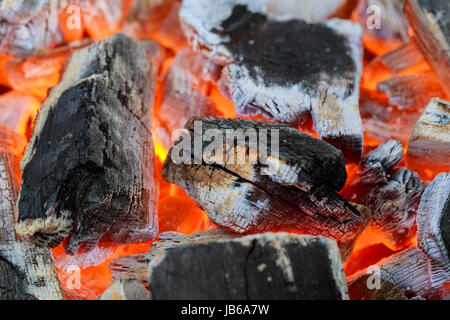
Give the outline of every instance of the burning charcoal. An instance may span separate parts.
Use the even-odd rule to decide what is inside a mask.
[[[0,260],[0,300],[9,299],[23,300],[24,299],[64,299],[50,252],[48,248],[41,248],[30,242],[26,241],[23,242],[17,241],[15,233],[15,219],[17,215],[16,203],[20,182],[19,159],[12,153],[0,148]]]
[[[346,262],[349,258],[354,248],[355,243],[360,233],[364,231],[362,228],[361,232],[352,239],[344,242],[338,242],[338,246],[340,250],[343,263],[344,262]],[[365,225],[366,227],[369,223],[372,215],[370,209],[367,207],[359,204],[353,203],[351,204],[361,213],[364,218],[362,219],[365,221]]]
[[[155,110],[154,114],[160,121],[159,126],[160,130],[156,130],[158,140],[168,150],[171,145],[171,136],[177,130],[182,129],[187,120],[193,116],[220,116],[222,115],[214,103],[206,95],[209,85],[208,81],[206,81],[204,75],[209,70],[204,70],[207,59],[203,58],[200,54],[195,53],[189,49],[183,49],[176,57],[165,78],[163,87],[163,91],[160,105],[155,106]]]
[[[257,121],[238,119],[206,118],[191,118],[186,125],[184,133],[170,151],[163,168],[163,176],[166,181],[179,185],[204,209],[211,221],[221,226],[240,233],[255,233],[279,231],[296,232],[328,237],[342,241],[352,240],[364,226],[364,217],[351,205],[334,191],[342,188],[346,181],[345,161],[341,151],[324,142],[302,133],[286,125],[265,121]],[[195,142],[202,139],[205,143],[200,145]],[[190,140],[186,142],[190,137],[194,137],[192,146]],[[208,144],[214,138],[215,144]],[[185,161],[179,161],[181,155]],[[259,149],[257,146],[259,136]]]
[[[168,54],[166,49],[161,45],[155,41],[149,40],[142,40],[138,42],[145,50],[147,53],[149,57],[152,62],[152,65],[158,75],[160,72],[165,61],[168,57]]]
[[[409,41],[408,32],[409,25],[402,12],[403,0],[361,0],[358,6],[353,13],[352,20],[356,21],[364,27],[364,33],[363,42],[365,48],[377,55],[382,55],[396,48]]]
[[[406,16],[409,21],[411,26],[414,31],[414,38],[420,49],[430,65],[440,80],[442,87],[449,98],[450,96],[450,75],[448,71],[450,68],[450,27],[450,18],[449,14],[450,10],[450,2],[447,0],[407,0],[404,9]]]
[[[342,149],[348,161],[358,161],[362,152],[362,126],[358,106],[362,53],[360,39],[362,34],[359,26],[348,21],[335,19],[323,23],[311,24],[301,20],[279,20],[268,17],[264,14],[264,5],[258,2],[250,2],[246,5],[237,5],[232,1],[216,1],[217,5],[211,5],[211,1],[184,1],[180,14],[184,30],[195,50],[201,48],[201,52],[217,64],[224,65],[220,86],[225,95],[230,97],[235,104],[237,112],[244,115],[259,115],[282,122],[296,124],[300,121],[305,120],[311,110],[315,127],[320,137],[330,143]]]
[[[344,194],[345,197],[369,207],[372,212],[372,219],[371,224],[378,232],[388,247],[394,250],[399,250],[411,244],[415,234],[415,215],[423,190],[423,186],[417,174],[405,168],[393,169],[403,158],[403,145],[398,141],[388,141],[366,156],[361,162],[361,168],[356,177],[347,188]]]
[[[31,126],[34,122],[37,111],[40,106],[40,102],[32,96],[20,92],[12,91],[0,96],[0,124],[5,126],[24,136],[28,134]]]
[[[427,299],[448,299],[450,295],[448,291],[448,283],[450,279],[450,262],[448,253],[450,236],[449,229],[450,174],[442,173],[427,187],[423,194],[417,214],[417,236],[418,240],[417,247],[410,248],[381,261],[375,267],[381,278],[388,281],[400,289],[408,298],[421,297]],[[360,291],[353,286],[358,286],[359,279],[368,272],[363,271],[349,278],[349,292]]]
[[[25,92],[34,96],[43,101],[47,96],[49,88],[56,86],[60,80],[60,72],[62,71],[63,65],[70,52],[71,48],[67,48],[67,50],[59,50],[47,55],[30,56],[23,60],[15,59],[11,59],[5,62],[1,67],[6,75],[4,79],[0,80],[5,85],[17,91]]]
[[[42,50],[52,43],[61,43],[63,39],[58,34],[57,25],[50,23],[51,8],[50,4],[50,0],[37,0],[33,1],[25,0],[14,1],[2,0],[0,3],[0,55],[11,55],[21,57],[35,53],[38,50]]]
[[[339,252],[335,242],[324,238],[282,233],[276,234],[270,233],[241,237],[234,234],[228,234],[224,231],[214,230],[187,236],[174,233],[163,234],[161,241],[155,242],[147,254],[148,259],[145,263],[148,283],[153,299],[322,299],[347,299],[347,290]],[[133,270],[135,266],[129,265],[126,270]]]
[[[27,144],[25,137],[20,135],[6,127],[0,124],[0,152],[5,150],[13,152],[16,156],[20,157],[23,155],[25,148]]]
[[[400,109],[422,109],[424,105],[429,102],[430,99],[434,97],[444,97],[445,95],[438,80],[433,72],[429,71],[428,72],[411,75],[396,77],[391,78],[378,83],[377,88],[378,92],[383,92],[387,94],[390,104],[395,105]]]
[[[130,280],[125,280],[121,279],[113,282],[109,287],[97,300],[151,300],[151,296],[150,291],[145,288],[142,284],[136,281]]]
[[[154,150],[151,132],[151,113],[155,75],[144,50],[133,40],[120,33],[74,53],[60,84],[52,90],[39,113],[33,135],[22,162],[23,180],[19,202],[19,221],[16,230],[20,236],[42,245],[56,246],[70,234],[65,246],[67,253],[75,253],[81,245],[89,252],[100,240],[112,243],[128,243],[149,241],[157,234],[156,208],[157,187],[154,180]]]
[[[385,95],[372,90],[362,89],[361,94],[360,110],[362,115],[364,132],[366,134],[370,137],[383,142],[393,139],[399,140],[406,144],[413,128],[416,122],[421,116],[421,109],[410,110],[408,109],[401,110],[396,106],[390,105],[388,100]]]
[[[429,104],[425,108],[424,112],[418,121],[409,139],[408,144],[407,160],[409,167],[420,172],[425,168],[437,172],[450,171],[450,102],[435,98],[430,100]]]
[[[364,68],[362,79],[361,87],[366,89],[375,90],[378,83],[384,80],[386,80],[407,70],[414,70],[415,73],[428,71],[430,68],[414,41],[410,41],[410,42],[400,47],[381,56],[379,56],[371,60]]]
[[[148,275],[148,268],[149,264],[152,260],[163,252],[176,248],[184,248],[188,246],[195,245],[205,244],[209,242],[216,242],[222,240],[231,240],[240,236],[238,234],[222,229],[218,229],[216,230],[212,230],[200,232],[187,236],[174,232],[167,232],[161,233],[158,238],[161,240],[152,243],[152,247],[148,252],[144,254],[127,256],[118,258],[111,262],[109,265],[113,279],[137,280],[147,285]]]

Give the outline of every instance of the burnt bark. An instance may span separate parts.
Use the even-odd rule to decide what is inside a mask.
[[[41,245],[56,246],[69,236],[64,246],[67,252],[75,254],[81,245],[88,251],[100,241],[115,243],[128,243],[152,240],[157,232],[156,206],[157,188],[154,178],[154,150],[151,131],[151,114],[155,80],[155,71],[150,64],[146,53],[135,41],[121,34],[117,34],[76,52],[71,59],[61,82],[51,93],[43,105],[37,120],[31,141],[27,148],[22,164],[23,172],[23,182],[20,194],[18,234]]]
[[[343,241],[351,240],[364,228],[365,218],[357,210],[335,191],[342,188],[346,180],[345,161],[341,152],[329,144],[302,133],[285,125],[263,121],[254,121],[238,119],[204,118],[191,118],[185,126],[189,137],[194,137],[186,149],[185,137],[181,138],[170,151],[163,168],[163,176],[166,181],[179,185],[204,209],[213,223],[240,233],[257,233],[271,231],[288,231],[324,236]],[[213,137],[208,137],[200,148],[196,150],[196,140],[209,132],[219,133],[218,142],[223,142],[217,150],[210,152],[208,142]],[[232,137],[240,132],[255,137],[267,135],[267,150],[258,146],[253,138],[243,139]],[[172,161],[181,153],[193,161],[184,162]],[[251,155],[259,157],[252,163]]]

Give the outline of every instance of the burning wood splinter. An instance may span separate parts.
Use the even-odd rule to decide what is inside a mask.
[[[144,283],[148,284],[153,300],[168,299],[269,299],[275,297],[279,299],[347,299],[347,289],[340,256],[336,242],[325,238],[282,233],[268,233],[241,237],[241,236],[222,230],[213,230],[186,236],[173,232],[160,234],[161,240],[152,244],[152,248],[144,255],[140,255],[139,263],[127,264],[137,258],[132,256],[127,260],[114,261],[115,265],[120,264],[125,272],[136,270],[136,265],[146,271]],[[103,296],[115,295],[117,283],[108,289]],[[137,284],[134,279],[120,278],[116,281]]]
[[[238,5],[233,1],[188,0],[183,2],[180,17],[184,30],[194,49],[199,50],[214,62],[224,66],[220,86],[224,94],[232,99],[238,113],[246,115],[261,114],[268,118],[287,123],[299,124],[311,112],[315,127],[320,137],[343,151],[347,160],[351,162],[359,161],[362,152],[363,130],[358,106],[359,94],[359,85],[362,68],[361,62],[362,54],[361,41],[362,31],[359,25],[344,20],[334,19],[321,23],[308,23],[302,20],[287,20],[280,17],[266,15],[265,1],[240,1]]]
[[[69,236],[64,247],[68,253],[76,253],[81,246],[90,251],[101,239],[110,243],[131,243],[151,240],[157,233],[156,205],[157,189],[154,179],[154,150],[151,131],[151,114],[155,77],[146,53],[135,41],[121,34],[117,34],[74,53],[60,84],[52,90],[44,104],[38,117],[33,135],[22,162],[23,180],[19,202],[19,222],[16,228],[19,237],[30,239],[41,245],[56,246]]]
[[[49,248],[41,248],[28,241],[21,242],[16,240],[15,229],[15,220],[17,216],[16,202],[20,183],[20,179],[19,158],[13,154],[7,145],[0,141],[0,300],[33,300],[35,299],[46,300],[64,299],[56,271]]]
[[[424,56],[438,77],[442,86],[448,97],[450,97],[450,73],[447,71],[450,70],[450,30],[449,26],[450,22],[450,2],[447,0],[407,0],[404,7],[405,14],[414,32],[414,38]]]
[[[384,244],[393,250],[400,250],[410,245],[415,236],[415,221],[416,211],[424,188],[417,174],[405,168],[395,168],[403,158],[403,147],[401,142],[392,140],[381,145],[375,150],[368,154],[361,162],[361,169],[357,172],[356,177],[346,188],[344,194],[346,198],[364,205],[370,208],[372,212],[372,220],[370,224],[383,240]]]
[[[422,171],[424,167],[437,172],[449,171],[450,167],[450,102],[437,98],[433,98],[425,108],[423,114],[417,122],[411,135],[408,142],[408,147],[407,156],[408,166],[418,171]]]
[[[441,299],[450,299],[450,294],[448,284],[450,280],[450,261],[449,257],[450,241],[450,174],[442,173],[426,188],[423,194],[417,214],[417,246],[403,251],[383,260],[369,270],[358,273],[349,279],[349,291],[351,299],[364,299],[387,298],[387,296],[381,297],[376,294],[380,292],[375,289],[371,293],[367,291],[367,281],[360,281],[361,277],[367,277],[368,274],[372,276],[372,284],[376,277],[393,285],[408,298]]]
[[[323,236],[342,241],[351,240],[364,227],[365,219],[357,210],[335,191],[343,187],[346,180],[345,160],[341,151],[322,141],[300,132],[286,125],[271,122],[236,119],[210,118],[192,118],[188,122],[183,133],[170,151],[163,168],[163,176],[166,181],[174,183],[183,188],[206,212],[211,221],[221,226],[240,233],[256,233],[270,231],[290,231]]]

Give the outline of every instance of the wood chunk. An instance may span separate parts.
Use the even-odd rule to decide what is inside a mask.
[[[448,0],[407,0],[404,7],[405,14],[414,32],[414,38],[426,59],[440,80],[442,87],[449,98],[450,96],[450,75],[448,71],[450,68],[450,19],[449,15],[450,9],[450,4]]]
[[[382,238],[384,244],[393,250],[400,250],[410,245],[415,236],[415,220],[416,212],[424,187],[417,174],[405,168],[393,168],[402,160],[403,152],[403,145],[398,141],[388,141],[366,156],[361,162],[362,168],[357,172],[356,177],[347,188],[344,193],[344,197],[369,207],[372,212],[371,226],[377,231]]]
[[[381,278],[390,282],[405,292],[405,295],[409,298],[419,297],[427,299],[448,299],[450,295],[448,291],[448,285],[450,278],[449,240],[450,236],[449,228],[450,200],[450,174],[442,173],[427,187],[423,194],[417,214],[417,247],[407,249],[379,262],[376,266],[380,271]],[[367,272],[363,271],[349,278],[349,290],[352,291],[353,283]]]
[[[179,185],[203,208],[212,222],[239,233],[255,233],[279,231],[296,232],[323,236],[342,241],[353,239],[364,226],[364,217],[350,204],[333,190],[342,189],[346,179],[345,162],[341,152],[329,144],[302,133],[286,125],[269,122],[238,119],[210,118],[191,118],[185,127],[185,135],[177,141],[170,151],[163,168],[163,176],[166,181]],[[214,157],[210,155],[208,148],[212,138],[217,139],[220,146],[216,149]],[[204,139],[203,146],[196,147],[196,139]],[[178,161],[177,157],[182,154],[188,161]],[[266,136],[267,149],[262,143]],[[194,137],[186,143],[187,136]],[[252,162],[248,155],[255,156]],[[259,149],[256,145],[259,136]]]
[[[426,189],[421,200],[417,215],[417,236],[418,242],[417,246],[428,255],[433,266],[439,267],[447,271],[447,281],[450,281],[450,188],[450,174],[446,173],[442,173],[436,177],[430,185]],[[433,281],[443,281],[436,274],[432,274],[432,278],[438,278]]]
[[[205,76],[210,72],[206,68],[208,61],[203,56],[188,49],[184,49],[177,54],[174,62],[167,73],[163,84],[161,102],[156,104],[153,116],[158,118],[159,122],[154,131],[159,142],[168,150],[172,143],[171,138],[173,133],[177,130],[182,129],[187,120],[193,116],[222,116],[222,114],[217,108],[214,102],[207,97],[207,92],[210,85]]]
[[[30,129],[35,120],[37,112],[40,106],[40,102],[34,97],[30,95],[15,91],[11,91],[0,96],[0,123],[23,136],[31,134]]]
[[[247,2],[237,5],[232,1],[218,1],[216,6],[204,1],[184,1],[180,13],[185,32],[195,51],[199,50],[214,62],[224,66],[220,87],[224,94],[232,99],[239,114],[252,115],[260,114],[268,118],[287,123],[295,123],[305,120],[311,111],[316,130],[321,138],[342,149],[348,161],[358,161],[362,152],[362,125],[358,109],[359,85],[362,70],[361,29],[358,25],[345,20],[333,19],[324,23],[310,24],[302,20],[288,20],[278,19],[265,15],[265,8],[262,2]]]
[[[407,162],[409,167],[415,170],[420,170],[424,166],[437,172],[450,171],[450,102],[433,97],[425,108],[422,115],[416,124],[408,142]]]
[[[338,248],[334,241],[323,238],[282,233],[278,234],[269,233],[190,246],[166,251],[155,257],[149,265],[149,284],[153,300],[176,299],[192,299],[196,300],[213,299],[236,299],[240,300],[263,299],[338,299],[348,299],[345,280]]]
[[[75,253],[81,245],[89,252],[100,240],[112,243],[124,243],[143,242],[153,239],[157,232],[156,205],[158,187],[154,179],[154,150],[151,132],[151,114],[155,75],[144,50],[133,40],[121,34],[117,34],[74,53],[60,84],[52,90],[39,113],[32,139],[26,150],[23,162],[23,181],[19,202],[19,221],[16,230],[21,237],[32,240],[41,245],[56,246],[70,234],[65,244],[66,253]]]
[[[151,300],[151,294],[149,290],[145,288],[142,284],[136,281],[120,279],[113,282],[109,287],[97,300]]]
[[[32,243],[27,241],[21,242],[16,239],[15,230],[15,221],[17,214],[16,201],[20,183],[20,172],[18,159],[13,153],[0,149],[0,261],[0,300],[9,299],[19,300],[30,299],[49,300],[64,299],[50,251],[46,248],[41,248]]]
[[[195,245],[205,244],[211,242],[216,242],[222,240],[231,240],[240,236],[239,234],[221,229],[199,232],[188,236],[173,232],[167,232],[161,233],[158,237],[159,241],[152,242],[152,247],[148,252],[144,254],[127,256],[118,258],[112,261],[109,265],[113,279],[118,280],[122,279],[132,281],[136,280],[148,286],[148,268],[153,259],[165,252],[177,248],[183,248]]]
[[[406,144],[413,128],[415,124],[421,115],[421,109],[413,110],[402,110],[390,104],[386,96],[373,90],[361,89],[361,96],[360,109],[363,121],[364,132],[367,136],[382,142],[388,141],[392,139],[399,140]]]

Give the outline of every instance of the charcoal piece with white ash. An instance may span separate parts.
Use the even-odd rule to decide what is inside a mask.
[[[19,158],[12,153],[6,145],[0,142],[0,300],[59,300],[64,298],[50,251],[48,248],[42,248],[29,241],[19,241],[16,236],[15,231],[17,212],[16,202],[20,183],[20,177]]]
[[[362,69],[361,61],[362,53],[361,40],[362,32],[360,26],[345,20],[333,19],[323,23],[310,23],[296,19],[289,20],[265,15],[264,10],[258,2],[254,3],[237,4],[232,1],[218,1],[212,7],[209,0],[207,4],[200,5],[203,1],[185,1],[180,11],[180,16],[187,36],[195,50],[199,50],[217,64],[224,65],[220,86],[224,94],[232,99],[238,113],[246,115],[261,114],[268,118],[286,123],[297,124],[306,119],[311,111],[315,127],[320,137],[341,149],[349,162],[358,161],[361,155],[363,136],[361,119],[358,106],[359,94],[359,85]]]
[[[409,138],[408,142],[407,161],[409,167],[419,170],[424,166],[436,169],[440,172],[448,172],[450,169],[450,102],[437,98],[432,98],[425,108],[420,118],[417,122]]]
[[[450,175],[445,172],[436,177],[433,181],[424,191],[417,213],[417,246],[406,249],[386,259],[371,267],[370,274],[376,276],[371,279],[376,282],[376,278],[388,281],[402,291],[405,296],[410,299],[416,298],[433,299],[450,299],[448,284],[450,280],[450,261],[449,257],[450,239]],[[368,271],[362,271],[348,278],[349,292],[353,294],[352,298],[357,299],[364,297],[381,298],[376,295],[365,295],[366,290],[362,287],[367,284],[359,279],[367,277]]]
[[[225,228],[241,233],[255,233],[281,231],[296,232],[323,236],[342,241],[352,240],[364,227],[367,219],[335,191],[344,187],[346,179],[345,161],[341,151],[327,143],[300,132],[286,125],[265,121],[217,118],[194,118],[189,119],[185,127],[185,134],[178,139],[170,151],[163,168],[163,176],[166,181],[179,185],[204,209],[211,221]],[[198,144],[203,139],[204,143]]]
[[[146,264],[147,270],[147,281],[153,300],[170,299],[244,299],[348,299],[346,283],[339,251],[335,241],[325,238],[282,233],[268,233],[241,237],[222,230],[213,230],[186,236],[175,233],[166,233],[161,235],[162,239],[154,244],[147,254],[149,259]],[[113,293],[115,289],[110,287],[107,291]],[[120,280],[129,283],[134,280]],[[133,269],[130,264],[127,269]]]
[[[390,140],[381,145],[362,159],[360,168],[344,192],[344,197],[353,201],[369,207],[372,213],[372,219],[370,224],[383,240],[384,244],[393,250],[400,250],[410,245],[414,241],[416,229],[416,213],[424,187],[417,174],[406,168],[395,168],[403,158],[403,147],[400,141]]]
[[[74,53],[59,85],[52,90],[43,105],[38,117],[33,134],[22,163],[23,179],[19,202],[19,222],[16,228],[18,235],[42,245],[56,246],[69,236],[65,244],[66,251],[74,254],[81,245],[88,251],[100,241],[112,243],[128,243],[149,241],[157,234],[156,203],[158,187],[154,179],[154,150],[151,129],[151,118],[155,79],[154,69],[150,65],[146,52],[132,39],[121,34],[117,34]]]

